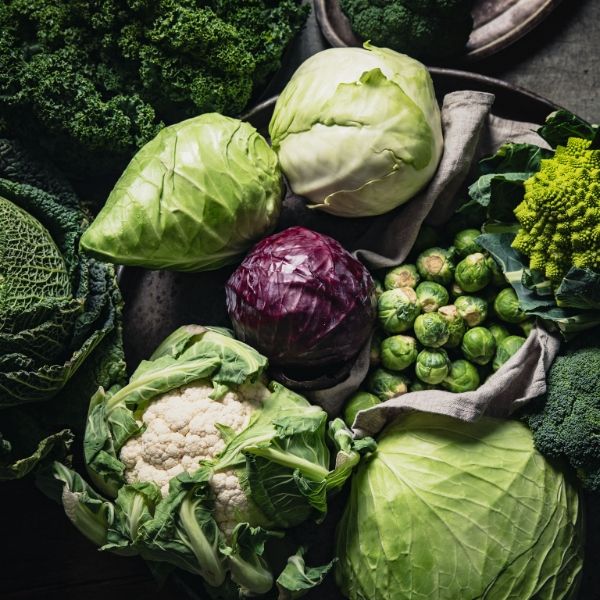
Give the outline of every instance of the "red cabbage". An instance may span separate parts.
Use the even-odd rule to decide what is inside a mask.
[[[334,239],[302,227],[292,227],[264,239],[253,248],[226,283],[226,298],[229,315],[238,338],[251,345],[268,357],[272,365],[281,367],[302,368],[325,367],[344,363],[356,356],[372,332],[376,311],[375,285],[367,269]]]

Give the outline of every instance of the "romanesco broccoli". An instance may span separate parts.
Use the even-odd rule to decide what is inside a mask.
[[[531,270],[542,271],[551,282],[558,283],[572,266],[600,271],[600,150],[590,148],[592,141],[578,138],[569,138],[566,146],[558,146],[552,158],[542,160],[540,170],[526,181],[524,199],[514,210],[521,227],[511,246],[529,257]]]
[[[364,39],[371,41],[374,45],[388,47],[418,58],[444,58],[458,54],[463,51],[473,25],[471,14],[473,0],[341,0],[341,7],[350,20],[353,31]]]

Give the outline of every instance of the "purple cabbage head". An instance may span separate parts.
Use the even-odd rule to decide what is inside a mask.
[[[253,248],[226,283],[227,308],[237,337],[255,348],[268,357],[272,365],[285,368],[312,368],[339,365],[355,357],[372,332],[376,311],[375,285],[367,269],[334,239],[302,227],[292,227],[264,239]]]

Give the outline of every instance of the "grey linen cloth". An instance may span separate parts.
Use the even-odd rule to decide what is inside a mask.
[[[409,202],[392,212],[373,219],[353,245],[354,254],[371,269],[390,268],[403,262],[412,247],[422,223],[441,227],[454,212],[461,188],[476,165],[478,159],[493,152],[505,141],[544,143],[535,132],[536,124],[506,120],[492,114],[494,95],[473,91],[458,91],[445,96],[441,112],[445,143],[443,155],[436,173],[426,188]],[[484,414],[500,417],[507,416],[519,407],[545,391],[545,373],[558,351],[560,340],[538,325],[530,334],[527,341],[507,363],[475,391],[461,394],[432,390],[404,394],[358,414],[354,425],[357,435],[374,435],[388,422],[405,411],[415,409],[443,414],[469,421],[475,420]],[[345,400],[356,391],[369,370],[369,343],[362,350],[346,378],[330,388],[304,392],[312,402],[321,405],[331,416],[339,413]]]

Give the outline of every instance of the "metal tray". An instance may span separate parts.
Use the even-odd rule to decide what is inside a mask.
[[[139,361],[148,357],[156,346],[172,331],[178,326],[194,322],[206,325],[229,325],[225,307],[224,285],[234,267],[200,273],[179,273],[167,271],[151,271],[139,268],[127,267],[120,270],[120,283],[125,301],[124,318],[124,336],[126,353],[130,367],[137,365]],[[473,89],[496,94],[493,113],[504,118],[541,123],[546,115],[557,108],[553,103],[533,93],[496,79],[461,71],[436,68],[430,69],[439,98],[449,92],[464,89]],[[343,219],[304,209],[303,202],[297,202],[295,207],[287,201],[280,222],[281,229],[301,221],[304,225],[335,236],[344,244],[344,235],[351,239],[364,227],[364,219]],[[255,107],[243,117],[265,134],[276,100],[275,96]]]
[[[476,0],[473,10],[474,25],[463,56],[457,59],[464,61],[476,61],[497,53],[520,39],[540,23],[554,10],[561,0]],[[361,46],[363,41],[352,31],[349,21],[340,8],[339,0],[314,0],[315,13],[322,32],[327,41],[334,47]]]

